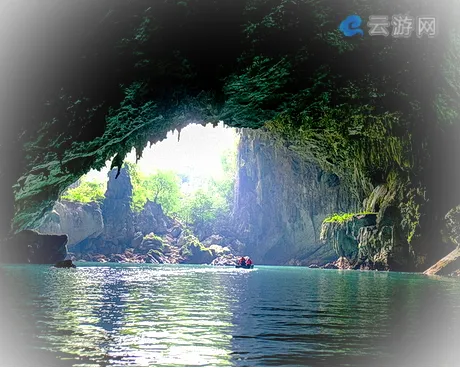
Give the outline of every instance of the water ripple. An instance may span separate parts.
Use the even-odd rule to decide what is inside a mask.
[[[419,275],[331,271],[288,267],[258,267],[252,270],[203,266],[86,264],[74,270],[66,270],[37,266],[10,266],[1,268],[2,314],[10,316],[18,339],[23,339],[28,352],[49,365],[185,366],[274,365],[405,365],[417,362],[435,365],[455,360],[453,344],[459,341],[460,301],[460,283],[447,279],[431,279]]]

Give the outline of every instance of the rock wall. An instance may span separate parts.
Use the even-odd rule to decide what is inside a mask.
[[[234,226],[241,239],[247,245],[246,252],[251,255],[256,263],[279,264],[299,264],[322,263],[337,259],[337,256],[330,243],[323,244],[320,240],[321,223],[329,214],[337,212],[346,212],[357,208],[357,203],[342,185],[339,178],[335,175],[324,171],[311,161],[302,158],[296,153],[289,149],[281,139],[261,130],[242,129],[239,147],[237,181],[235,191]]]
[[[94,202],[85,204],[85,203],[72,202],[63,200],[57,202],[50,213],[45,217],[41,226],[37,230],[42,233],[53,234],[57,235],[64,234],[68,234],[68,246],[69,248],[81,242],[86,239],[94,239],[101,235],[104,229],[104,224],[102,215],[102,211],[99,204]]]
[[[123,252],[129,245],[134,237],[134,230],[133,213],[131,207],[132,194],[133,188],[128,171],[123,166],[117,178],[117,170],[111,170],[108,175],[107,190],[105,194],[105,198],[102,204],[102,212],[104,223],[104,230],[100,238],[103,243],[99,246],[104,254],[117,253]]]
[[[328,221],[323,223],[321,234],[321,239],[327,242],[332,242],[332,245],[338,255],[346,260],[347,267],[353,268],[404,271],[408,270],[411,265],[409,246],[400,228],[400,220],[396,214],[398,208],[390,207],[381,213],[367,214],[356,214],[344,220]]]
[[[24,230],[7,239],[3,240],[0,244],[0,262],[11,263],[49,264],[53,264],[64,260],[67,256],[67,235],[61,235],[43,234],[33,230]]]

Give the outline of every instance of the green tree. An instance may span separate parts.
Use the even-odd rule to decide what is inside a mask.
[[[133,188],[132,200],[131,205],[132,211],[139,212],[143,209],[147,199],[145,191],[142,186],[142,176],[139,172],[135,163],[125,162],[125,166],[128,171]]]
[[[177,174],[171,171],[159,171],[158,173],[145,177],[142,181],[141,185],[145,193],[146,198],[156,203],[161,204],[163,209],[166,214],[172,214],[177,211],[179,205],[180,191],[180,180]]]
[[[134,211],[139,212],[143,209],[147,201],[150,200],[156,203],[161,204],[163,209],[166,214],[171,215],[177,212],[179,206],[180,196],[180,180],[177,174],[171,171],[160,171],[155,174],[146,176],[139,172],[136,164],[128,163],[126,165],[130,175],[133,188],[132,207]]]
[[[68,200],[68,201],[85,203],[94,202],[102,202],[106,196],[104,194],[105,190],[105,186],[103,182],[90,181],[85,177],[80,178],[80,185],[74,188],[69,189],[65,191],[61,197],[61,199]]]
[[[237,148],[238,140],[235,140],[235,145],[231,148],[227,149],[221,156],[221,163],[224,174],[220,180],[212,180],[211,186],[215,188],[216,192],[220,193],[225,199],[230,210],[233,206],[234,187],[236,179],[237,167]]]

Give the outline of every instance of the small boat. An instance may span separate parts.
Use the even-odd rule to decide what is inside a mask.
[[[250,264],[252,265],[236,265],[235,268],[239,268],[250,269],[254,268],[254,264]]]

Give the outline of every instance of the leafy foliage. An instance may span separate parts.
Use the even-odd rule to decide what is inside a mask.
[[[208,180],[207,185],[199,189],[187,196],[182,196],[180,207],[177,212],[177,216],[186,223],[195,228],[198,232],[210,234],[216,232],[221,223],[229,223],[233,204],[234,187],[236,178],[237,158],[237,142],[235,142],[235,146],[225,151],[221,157],[221,163],[224,174],[221,179],[216,179],[212,178]]]
[[[80,181],[80,184],[74,188],[68,189],[61,197],[62,199],[74,202],[86,203],[93,202],[102,202],[105,197],[104,195],[105,189],[105,184],[97,182],[89,181],[83,177]]]
[[[138,172],[136,165],[130,163],[127,165],[131,177],[131,181],[133,185],[133,194],[132,207],[135,212],[140,212],[144,207],[147,200],[149,200],[162,205],[162,207],[165,213],[171,215],[178,210],[180,195],[180,191],[179,178],[176,173],[169,171],[170,172],[161,171],[155,174],[145,176]]]
[[[326,218],[323,222],[324,223],[342,223],[347,221],[353,218],[354,216],[359,215],[377,214],[378,213],[368,212],[361,212],[357,213],[350,213],[334,214]]]

